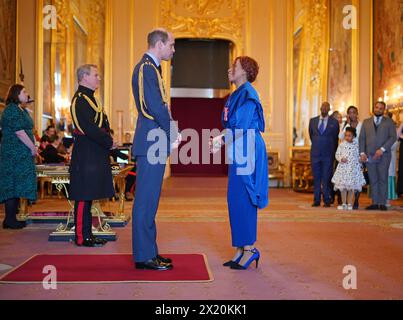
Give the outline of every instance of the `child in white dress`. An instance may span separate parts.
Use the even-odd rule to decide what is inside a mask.
[[[334,190],[340,190],[343,204],[337,207],[340,210],[352,210],[352,200],[355,191],[361,191],[363,186],[366,184],[364,176],[362,172],[362,167],[359,161],[359,150],[358,143],[355,138],[356,136],[356,129],[348,126],[345,131],[344,140],[338,147],[336,154],[336,159],[339,163],[332,179],[332,183],[334,183]]]

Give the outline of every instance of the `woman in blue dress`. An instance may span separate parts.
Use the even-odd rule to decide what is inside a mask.
[[[24,198],[34,202],[37,198],[37,185],[34,158],[37,152],[34,142],[33,131],[33,121],[26,109],[27,103],[29,97],[24,86],[17,84],[10,87],[6,100],[6,106],[0,120],[0,125],[2,128],[2,139],[0,143],[0,203],[5,203],[5,219],[3,222],[3,228],[7,229],[20,229],[26,226],[24,222],[17,221],[16,217],[18,210],[20,198]]]
[[[236,85],[236,89],[228,99],[222,117],[222,123],[226,130],[225,139],[229,163],[228,186],[228,192],[227,197],[232,239],[232,245],[236,250],[233,259],[223,264],[234,269],[247,269],[252,262],[256,260],[256,268],[261,255],[255,246],[257,231],[257,211],[268,206],[268,161],[265,143],[261,135],[265,128],[263,109],[256,91],[251,84],[256,79],[259,67],[256,61],[249,57],[243,56],[237,58],[228,73],[229,80]]]

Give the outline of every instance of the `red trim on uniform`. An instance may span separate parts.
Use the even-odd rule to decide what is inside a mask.
[[[135,176],[136,176],[136,173],[134,172],[128,172],[128,175]]]
[[[84,239],[83,238],[83,214],[85,202],[84,201],[80,201],[78,205],[77,216],[76,229],[77,239],[77,243],[78,245],[82,245]]]

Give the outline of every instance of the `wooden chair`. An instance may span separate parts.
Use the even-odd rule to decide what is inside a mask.
[[[278,151],[269,151],[268,154],[269,180],[277,180],[277,187],[279,188],[281,183],[282,188],[283,186],[284,188],[285,172],[284,167],[285,167],[283,163],[280,162],[280,155]]]

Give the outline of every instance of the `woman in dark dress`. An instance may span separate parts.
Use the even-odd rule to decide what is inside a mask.
[[[0,203],[5,203],[5,219],[3,222],[3,228],[16,229],[20,229],[24,227],[25,223],[17,221],[16,217],[18,210],[20,198],[24,198],[34,202],[37,198],[37,185],[34,158],[37,152],[34,142],[33,129],[33,121],[26,109],[28,99],[28,95],[23,85],[16,84],[10,88],[6,99],[6,107],[2,115],[1,124],[3,135],[0,148]]]

